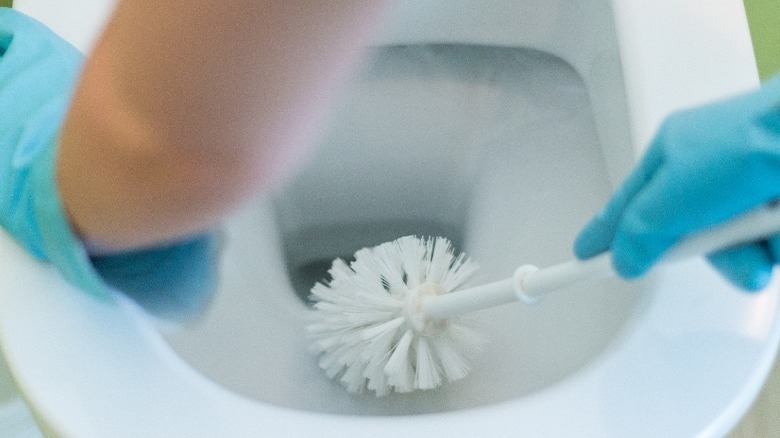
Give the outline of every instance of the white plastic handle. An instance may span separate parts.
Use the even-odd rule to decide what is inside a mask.
[[[587,260],[573,260],[542,269],[529,265],[520,266],[511,278],[430,298],[421,303],[421,310],[430,317],[439,318],[466,313],[520,300],[528,304],[534,304],[547,294],[575,284],[610,277],[616,275],[611,262],[611,254],[607,252]],[[763,239],[780,232],[780,207],[777,202],[770,205],[753,210],[723,224],[707,229],[684,240],[669,251],[661,260],[665,263],[708,254],[715,251]]]

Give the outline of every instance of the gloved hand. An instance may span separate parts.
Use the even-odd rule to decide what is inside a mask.
[[[0,7],[0,225],[36,258],[51,261],[61,269],[68,279],[95,295],[104,295],[105,291],[99,278],[89,267],[86,255],[71,232],[59,201],[54,179],[54,162],[57,134],[62,123],[83,58],[79,52],[40,23],[11,9]]]
[[[42,24],[12,9],[0,7],[0,225],[34,256],[54,264],[72,284],[96,296],[105,297],[110,286],[129,295],[152,313],[167,318],[179,319],[198,314],[209,300],[216,278],[215,247],[210,236],[202,236],[189,240],[122,254],[113,254],[91,257],[70,227],[57,190],[55,174],[55,162],[58,137],[83,61],[81,53]]]
[[[687,235],[725,221],[752,208],[780,198],[780,76],[770,81],[760,90],[733,98],[671,115],[661,126],[646,154],[601,212],[589,222],[576,239],[574,250],[577,257],[587,258],[608,250],[612,251],[615,270],[624,278],[634,278],[643,274],[672,246]],[[763,288],[769,281],[773,266],[780,256],[780,237],[774,237],[767,240],[711,254],[708,259],[725,277],[744,289],[755,290]]]

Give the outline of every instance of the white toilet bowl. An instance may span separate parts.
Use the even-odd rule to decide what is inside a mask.
[[[727,285],[701,259],[666,267],[635,284],[614,280],[565,290],[532,307],[515,304],[474,314],[474,320],[490,341],[470,377],[434,390],[382,398],[351,394],[325,377],[308,351],[304,329],[308,308],[302,293],[331,258],[408,233],[446,235],[482,265],[479,282],[505,277],[520,263],[552,264],[571,258],[570,246],[580,226],[600,207],[631,166],[663,117],[673,110],[754,87],[758,84],[742,3],[736,0],[700,1],[402,1],[377,43],[376,57],[355,79],[317,154],[287,188],[240,211],[226,226],[220,291],[204,317],[190,326],[162,330],[126,298],[96,300],[67,285],[51,268],[34,261],[0,232],[0,347],[18,389],[43,430],[52,436],[97,437],[425,436],[723,436],[735,425],[757,394],[773,362],[780,335],[777,285],[750,296]],[[69,11],[53,0],[15,0],[15,7],[39,18],[85,49],[108,10],[99,0],[72,1]],[[94,24],[85,26],[80,8],[95,12]]]

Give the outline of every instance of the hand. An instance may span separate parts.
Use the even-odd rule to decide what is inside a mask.
[[[41,210],[40,202],[49,201],[50,194],[56,197],[52,163],[54,159],[56,138],[64,118],[83,58],[80,52],[40,23],[10,8],[0,8],[0,224],[34,255],[42,259],[48,259],[52,256],[42,229],[57,218]],[[54,210],[60,210],[57,204]]]
[[[0,225],[35,257],[50,262],[58,268],[69,281],[88,293],[102,297],[109,288],[118,288],[151,313],[164,318],[181,320],[199,314],[208,303],[216,283],[216,244],[210,235],[131,252],[90,257],[72,229],[61,204],[56,182],[54,162],[57,154],[57,140],[83,60],[81,53],[37,21],[8,8],[0,8]]]
[[[642,275],[671,247],[688,235],[725,221],[752,208],[780,198],[780,76],[768,83],[759,91],[671,115],[662,125],[646,154],[601,212],[586,225],[576,240],[574,250],[577,257],[588,258],[608,250],[612,250],[614,267],[622,277],[630,279]],[[766,286],[780,254],[780,236],[711,254],[707,258],[728,280],[745,289],[758,290]]]

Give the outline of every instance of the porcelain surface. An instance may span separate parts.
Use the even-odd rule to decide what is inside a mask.
[[[230,220],[226,227],[221,290],[208,314],[193,326],[163,331],[120,295],[101,302],[70,288],[50,267],[37,263],[0,232],[0,346],[19,390],[45,430],[55,436],[334,436],[475,436],[724,436],[749,407],[770,369],[780,337],[777,284],[756,295],[745,295],[726,284],[700,259],[665,268],[635,285],[617,280],[565,290],[534,307],[511,305],[474,315],[491,342],[469,378],[435,391],[379,399],[351,395],[324,377],[307,351],[303,327],[308,309],[293,286],[301,267],[350,251],[351,247],[404,230],[448,233],[483,266],[480,282],[507,276],[518,263],[552,264],[569,259],[571,242],[580,225],[597,210],[634,161],[664,116],[673,110],[754,87],[758,82],[741,1],[574,2],[558,1],[451,1],[444,10],[438,1],[402,1],[378,41],[376,55],[355,80],[310,166],[273,199],[258,200]],[[97,1],[15,0],[15,7],[39,18],[87,51],[111,6]]]

